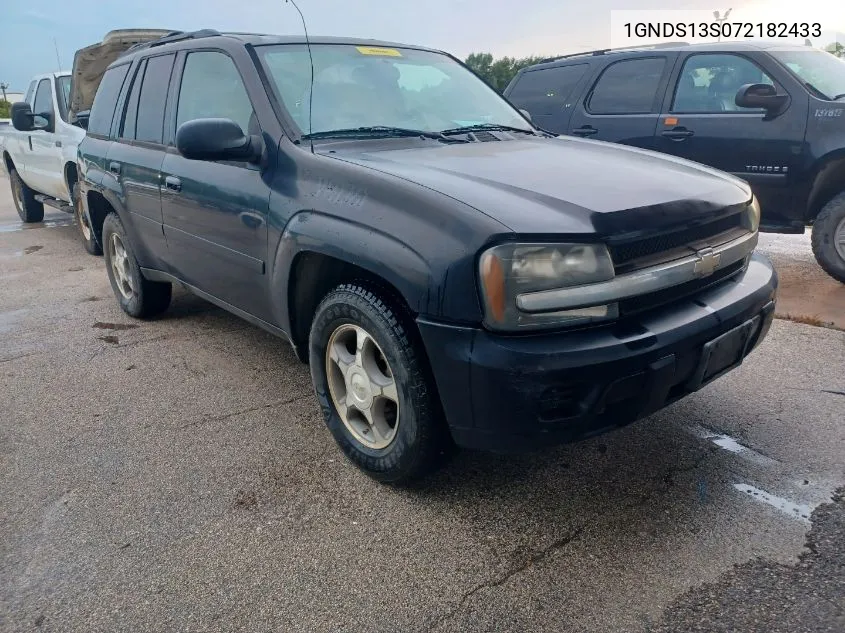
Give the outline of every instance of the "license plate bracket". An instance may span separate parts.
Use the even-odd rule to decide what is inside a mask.
[[[758,329],[761,316],[757,316],[715,338],[704,345],[702,350],[702,354],[696,369],[687,384],[687,388],[691,391],[697,390],[730,371],[741,365],[747,353],[752,336]]]

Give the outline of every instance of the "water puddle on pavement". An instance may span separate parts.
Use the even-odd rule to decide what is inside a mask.
[[[22,318],[28,311],[27,308],[0,313],[0,333],[5,333],[13,330],[15,325],[20,322]]]
[[[66,218],[46,220],[42,222],[26,224],[21,222],[9,224],[0,225],[0,233],[9,233],[42,228],[50,228],[70,226],[74,224],[73,216]]]

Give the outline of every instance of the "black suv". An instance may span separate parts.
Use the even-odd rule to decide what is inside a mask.
[[[845,284],[845,62],[825,52],[806,47],[728,42],[696,45],[672,44],[621,50],[602,50],[557,58],[520,71],[504,93],[517,107],[527,110],[539,127],[557,133],[628,144],[691,159],[731,173],[749,182],[762,207],[762,231],[803,233],[806,225],[813,224],[812,243],[816,258],[827,273]]]
[[[526,449],[579,438],[631,422],[695,390],[738,365],[767,332],[773,315],[777,279],[768,260],[754,253],[760,210],[746,183],[716,170],[643,150],[552,136],[540,131],[457,60],[443,52],[395,44],[327,38],[303,39],[204,32],[173,35],[129,50],[106,70],[90,114],[88,134],[78,150],[85,214],[103,248],[111,285],[122,308],[133,317],[149,317],[167,309],[174,283],[290,341],[300,358],[308,363],[326,423],[345,454],[377,480],[398,482],[418,475],[437,464],[451,444],[499,450]]]

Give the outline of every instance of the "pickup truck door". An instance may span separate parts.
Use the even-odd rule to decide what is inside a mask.
[[[267,262],[268,219],[270,190],[259,167],[242,162],[188,160],[172,148],[166,152],[162,168],[162,215],[171,263],[184,281],[260,319],[272,321],[268,291]],[[244,132],[261,134],[250,98],[234,60],[223,51],[189,52],[177,62],[176,76],[180,77],[175,120],[168,130],[173,140],[179,124],[199,118],[228,118],[239,124]]]
[[[706,164],[733,174],[749,182],[762,205],[762,226],[782,230],[791,228],[803,230],[804,206],[797,197],[798,187],[791,186],[793,173],[797,177],[801,167],[808,107],[808,97],[805,91],[796,89],[788,76],[784,77],[776,68],[765,68],[753,52],[683,53],[672,76],[671,89],[667,91],[656,136],[656,150]],[[735,96],[741,86],[749,83],[768,83],[776,86],[778,92],[790,94],[790,103],[786,111],[774,118],[766,117],[763,110],[741,108],[735,104]]]
[[[43,130],[33,130],[24,134],[23,142],[27,144],[25,148],[26,160],[25,180],[30,187],[40,193],[55,197],[63,196],[63,171],[61,138],[53,131]],[[52,117],[52,128],[55,129],[59,114],[55,99],[55,79],[45,78],[39,81],[32,106],[33,114],[50,113]]]
[[[590,139],[614,142],[650,149],[654,147],[654,136],[661,104],[677,53],[648,51],[611,62],[596,71],[577,102],[568,126],[568,134]]]

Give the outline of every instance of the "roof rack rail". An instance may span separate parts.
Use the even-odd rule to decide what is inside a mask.
[[[146,48],[150,48],[167,44],[186,40],[197,39],[208,37],[213,37],[221,35],[218,31],[211,29],[204,29],[190,32],[180,31],[172,31],[157,39],[150,41],[137,44],[127,49],[125,54]]]
[[[636,46],[613,48],[599,49],[591,51],[585,51],[547,58],[537,63],[546,63],[574,57],[587,56],[599,56],[611,53],[616,53],[643,50],[649,50],[667,48],[672,48],[680,46],[688,46],[689,42],[678,41]]]

